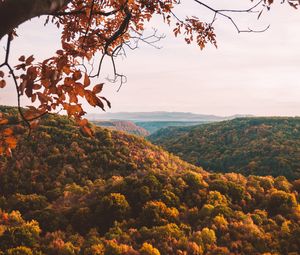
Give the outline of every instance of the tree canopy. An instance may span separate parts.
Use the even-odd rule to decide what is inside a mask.
[[[300,178],[300,166],[299,162],[300,154],[300,117],[250,117],[248,118],[238,118],[233,120],[199,125],[188,127],[171,127],[162,129],[148,137],[150,141],[162,147],[172,153],[193,164],[204,167],[206,170],[225,172],[235,172],[247,175],[257,175],[268,176],[266,175],[278,176],[282,175],[291,180]]]
[[[127,78],[123,75],[118,73],[114,60],[127,49],[133,49],[137,47],[137,43],[141,41],[151,44],[162,38],[155,32],[150,36],[143,36],[145,24],[155,16],[160,16],[163,22],[167,23],[176,36],[182,34],[185,41],[189,44],[195,42],[202,50],[207,43],[217,46],[214,24],[218,16],[223,16],[235,27],[238,32],[254,32],[250,29],[244,30],[239,28],[230,13],[239,12],[243,13],[258,12],[258,18],[264,9],[269,9],[273,0],[262,0],[255,3],[249,3],[251,7],[244,10],[227,10],[215,9],[198,0],[194,0],[194,2],[208,9],[214,14],[211,22],[203,22],[200,17],[188,17],[181,19],[176,14],[175,7],[182,4],[177,0],[57,0],[0,0],[0,40],[6,38],[7,42],[5,58],[0,66],[0,89],[7,85],[7,76],[10,76],[15,87],[19,105],[20,121],[25,123],[30,129],[32,121],[49,112],[66,111],[69,116],[75,118],[84,131],[91,136],[91,131],[87,126],[87,121],[81,119],[85,112],[82,107],[81,98],[85,99],[91,106],[104,109],[106,104],[110,108],[110,103],[101,93],[104,83],[97,83],[97,78],[100,74],[104,57],[111,58],[114,74],[113,81],[118,81],[121,85]],[[16,66],[11,66],[10,51],[10,46],[17,33],[17,27],[24,22],[31,19],[43,15],[47,16],[46,23],[52,23],[61,29],[61,48],[57,50],[54,56],[37,63],[34,56],[20,56]],[[1,130],[0,152],[7,151],[15,146],[15,142],[11,128],[7,127],[8,121],[6,117],[1,114],[0,119]],[[21,99],[23,95],[31,99],[33,105],[25,112],[21,107]],[[288,0],[289,4],[296,8],[299,4],[299,0]]]
[[[242,254],[299,254],[300,246],[300,179],[290,183],[285,177],[273,177],[245,176],[235,173],[220,174],[207,172],[201,168],[189,164],[140,137],[96,127],[94,137],[86,137],[78,129],[75,122],[64,116],[49,115],[41,117],[39,126],[32,131],[31,139],[22,138],[13,152],[14,157],[0,156],[0,255],[20,254],[75,255],[150,255],[163,255],[186,254],[190,255],[215,254],[221,255]],[[0,111],[13,111],[16,109],[0,107]]]

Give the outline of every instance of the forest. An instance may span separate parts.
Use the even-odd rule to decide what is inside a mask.
[[[297,255],[300,249],[300,207],[299,202],[300,180],[289,181],[285,177],[257,176],[244,176],[238,173],[211,173],[201,168],[188,163],[140,137],[91,125],[94,135],[88,136],[71,120],[64,116],[51,114],[43,116],[38,127],[32,130],[29,137],[26,127],[15,127],[14,131],[19,137],[19,141],[11,156],[3,155],[0,160],[0,254],[7,255],[132,255],[189,255],[212,254],[218,255],[241,254],[282,254]],[[16,108],[1,107],[2,114],[12,121],[18,121]],[[297,125],[291,124],[291,130],[295,130]]]
[[[248,24],[245,19],[250,16],[257,21],[274,7],[273,0],[250,1],[247,5],[205,2],[194,0],[185,5],[177,0],[0,0],[0,39],[1,43],[0,84],[2,104],[14,104],[18,107],[0,106],[0,255],[230,255],[234,254],[257,255],[298,255],[300,250],[300,223],[299,118],[246,118],[192,127],[164,129],[149,137],[156,145],[142,137],[115,130],[119,128],[130,132],[137,127],[122,122],[112,128],[97,127],[86,119],[88,109],[105,111],[113,105],[104,84],[116,84],[118,92],[128,80],[118,62],[127,56],[128,51],[139,49],[141,44],[159,49],[158,43],[166,37],[157,30],[166,25],[170,34],[199,49],[218,48],[217,33],[223,41],[232,32],[224,32],[223,25],[231,27],[235,33],[262,33],[270,29],[270,24],[263,22],[257,27],[252,21]],[[190,83],[202,85],[216,83],[211,76],[221,76],[224,68],[227,76],[234,76],[226,70],[234,70],[236,75],[255,66],[272,68],[273,88],[281,78],[286,87],[280,97],[288,91],[288,78],[292,75],[292,58],[298,50],[291,51],[290,62],[263,62],[264,58],[247,48],[248,43],[244,40],[246,46],[240,55],[238,45],[231,41],[230,45],[237,55],[229,56],[220,69],[214,67],[220,59],[210,52],[209,61],[201,61],[210,69],[203,69],[191,63],[182,69],[185,80],[175,78],[176,71],[168,65],[172,62],[179,64],[180,47],[166,65],[162,58],[152,63],[146,54],[132,66],[126,63],[135,77],[143,76],[143,82],[138,80],[139,88],[147,92],[147,97],[141,99],[139,106],[157,106],[158,115],[165,114],[146,86],[147,81],[153,86],[158,83],[155,96],[172,93],[176,91],[180,96],[177,101],[180,110],[190,103],[191,96],[187,96],[182,92],[189,91],[197,97],[197,103],[207,96],[188,88],[188,69],[195,69],[198,80]],[[268,36],[262,43],[270,48],[271,61],[285,53],[272,46],[279,38],[296,38],[297,28],[285,13],[277,37]],[[233,69],[228,65],[235,56],[242,56],[250,53],[254,58],[251,67],[240,63],[245,69]],[[300,0],[277,1],[282,10],[299,8]],[[128,96],[125,105],[118,101],[123,110],[139,99],[140,93],[136,86],[133,96]],[[274,75],[276,64],[291,71],[280,76]],[[150,76],[139,74],[138,69],[148,69],[145,62],[150,63]],[[216,102],[220,103],[230,88],[216,91],[220,97]],[[169,87],[159,79],[159,73],[168,76]],[[299,42],[291,40],[284,48],[293,49]],[[262,88],[265,80],[252,73]],[[25,22],[33,26],[22,31]],[[196,121],[193,114],[188,114],[190,121]],[[146,31],[152,24],[156,24],[151,32]],[[228,79],[222,79],[222,83],[232,84]],[[171,78],[180,82],[177,88]],[[164,72],[162,66],[167,66],[169,72]],[[257,50],[263,45],[257,41]],[[102,73],[109,68],[111,74]],[[240,75],[239,86],[244,79]],[[209,114],[209,119],[218,117]]]
[[[234,172],[241,173],[245,175],[276,176],[284,176],[291,180],[300,179],[300,117],[252,117],[250,118],[239,118],[232,120],[189,127],[173,127],[162,129],[153,134],[149,138],[150,141],[179,156],[183,159],[193,164],[204,167],[205,169],[220,172]]]

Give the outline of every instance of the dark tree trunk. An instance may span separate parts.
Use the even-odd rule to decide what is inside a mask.
[[[0,40],[4,36],[10,32],[15,28],[24,22],[32,18],[43,15],[50,15],[54,13],[70,2],[70,0],[0,0]]]

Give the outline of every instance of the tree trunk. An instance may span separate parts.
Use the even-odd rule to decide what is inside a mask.
[[[43,15],[50,15],[54,13],[70,2],[72,0],[0,0],[0,40],[4,36],[10,32],[15,28],[24,22],[32,18]]]

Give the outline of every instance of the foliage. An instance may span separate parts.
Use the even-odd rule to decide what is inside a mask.
[[[112,82],[120,80],[121,86],[126,79],[124,75],[118,73],[115,63],[116,56],[124,55],[125,49],[132,49],[137,48],[140,41],[151,44],[163,38],[155,33],[149,36],[143,36],[146,24],[155,16],[159,16],[162,22],[169,25],[175,36],[182,35],[187,44],[195,42],[202,50],[208,42],[216,46],[216,37],[212,23],[202,21],[196,16],[179,19],[173,11],[174,7],[181,3],[176,0],[158,0],[148,1],[124,0],[120,1],[110,0],[101,1],[97,0],[50,0],[46,2],[42,1],[21,1],[17,2],[9,0],[0,1],[0,21],[2,25],[0,29],[0,40],[7,34],[6,55],[0,65],[0,90],[8,84],[6,76],[11,76],[17,91],[16,96],[18,100],[19,111],[23,121],[30,127],[31,121],[48,112],[65,110],[69,116],[75,118],[85,132],[91,134],[86,120],[80,120],[85,113],[82,107],[82,99],[86,100],[91,106],[100,108],[104,110],[106,106],[110,107],[110,102],[101,94],[104,83],[97,81],[93,78],[99,77],[101,71],[104,58],[108,57],[112,62],[114,76]],[[30,19],[43,15],[48,15],[45,24],[52,23],[61,29],[61,48],[52,56],[39,62],[35,61],[35,57],[22,55],[18,59],[18,64],[12,68],[10,61],[10,50],[12,41],[17,34],[16,30],[17,26]],[[7,118],[0,115],[0,132],[1,136],[0,145],[0,154],[6,152],[15,147],[16,141],[9,127],[1,128],[1,126],[9,124]],[[33,104],[27,111],[20,109],[20,98],[24,95],[29,98]],[[94,66],[94,61],[100,55],[98,66]]]
[[[44,116],[41,125],[32,133],[31,140],[24,137],[12,153],[12,157],[1,157],[0,188],[0,253],[9,254],[90,255],[131,254],[129,255],[190,254],[296,254],[300,251],[300,217],[299,194],[297,190],[297,181],[293,185],[283,178],[250,176],[246,177],[236,173],[218,174],[210,174],[201,169],[184,162],[153,145],[141,138],[95,127],[95,138],[84,136],[75,123],[62,116]],[[21,210],[22,214],[14,210]]]
[[[200,125],[194,127],[174,128],[163,129],[150,136],[149,140],[156,144],[160,145],[167,150],[179,156],[189,162],[213,171],[228,172],[238,172],[247,175],[260,175],[264,176],[268,175],[277,176],[283,175],[289,179],[300,179],[300,165],[299,161],[300,155],[300,118],[270,117],[266,117],[258,118],[254,117],[252,118],[240,118],[232,120],[215,123]]]

